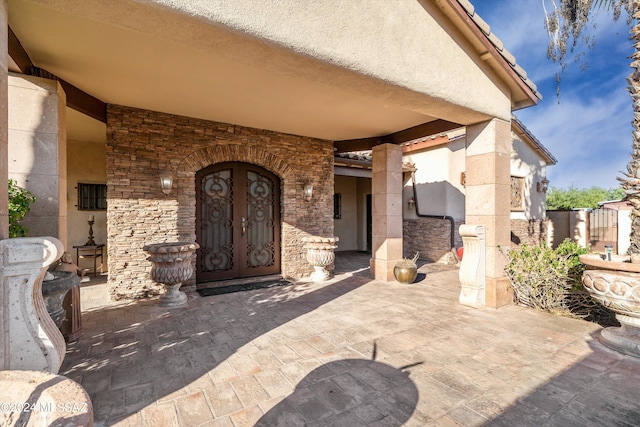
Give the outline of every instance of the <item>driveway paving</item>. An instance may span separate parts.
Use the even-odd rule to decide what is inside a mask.
[[[495,309],[475,309],[459,305],[458,267],[435,264],[421,265],[416,284],[385,283],[370,279],[367,254],[338,252],[335,277],[322,285],[302,282],[286,286],[206,297],[190,292],[187,305],[176,308],[159,307],[157,299],[119,303],[108,302],[105,284],[94,280],[82,286],[84,334],[70,345],[60,373],[80,382],[89,393],[94,406],[96,426],[577,426],[640,426],[640,360],[611,351],[597,341],[601,326],[586,321],[556,316],[513,305]]]

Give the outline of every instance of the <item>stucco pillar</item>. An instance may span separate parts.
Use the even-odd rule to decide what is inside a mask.
[[[0,182],[3,183],[0,187],[0,239],[4,239],[8,237],[8,191],[7,187],[8,171],[8,164],[6,159],[8,158],[8,133],[7,131],[8,103],[7,89],[8,59],[7,4],[6,0],[0,0],[0,26],[3,30],[0,36]]]
[[[499,248],[508,249],[510,244],[510,155],[511,149],[510,122],[498,119],[488,121],[467,127],[465,224],[483,225],[485,229],[485,244],[486,306],[496,308],[511,303],[513,299],[512,289],[503,271],[507,260]]]
[[[393,270],[396,262],[403,257],[402,250],[403,246],[402,237],[403,233],[402,220],[402,152],[400,145],[390,144],[384,144],[373,147],[372,178],[372,251],[373,257],[370,264],[372,277],[378,280],[389,282],[395,280]]]
[[[36,202],[31,206],[31,210],[21,223],[29,229],[29,236],[55,236],[67,247],[67,216],[66,113],[66,96],[58,81],[30,76],[9,73],[8,82],[8,100],[11,106],[8,116],[8,177],[17,181],[18,185],[30,191],[36,198]]]

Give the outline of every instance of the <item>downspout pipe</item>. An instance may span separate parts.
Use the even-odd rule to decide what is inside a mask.
[[[418,217],[424,218],[445,219],[450,222],[450,243],[451,249],[454,249],[455,235],[455,230],[454,219],[452,216],[444,215],[429,215],[420,213],[418,199],[417,195],[416,184],[415,171],[411,171],[412,186],[413,192],[413,197],[415,205],[415,211]]]

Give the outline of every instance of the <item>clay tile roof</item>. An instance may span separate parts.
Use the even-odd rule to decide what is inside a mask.
[[[523,68],[517,64],[515,56],[508,51],[504,46],[503,42],[492,32],[490,26],[476,13],[473,4],[468,0],[457,0],[457,1],[467,14],[487,38],[494,46],[498,52],[507,62],[511,66],[515,72],[532,91],[538,99],[542,100],[542,95],[538,92],[537,87],[534,82],[527,77],[527,74]]]

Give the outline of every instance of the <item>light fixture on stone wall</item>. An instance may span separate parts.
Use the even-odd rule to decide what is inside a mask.
[[[537,182],[537,191],[541,193],[546,193],[548,190],[549,180],[548,180],[545,178],[544,177],[541,181]]]
[[[303,197],[305,201],[309,202],[312,200],[313,192],[313,184],[310,182],[308,182],[304,184],[303,191]]]
[[[166,171],[160,174],[160,180],[162,192],[166,195],[170,194],[172,188],[173,182],[173,177],[171,173]]]
[[[413,210],[415,206],[415,201],[413,197],[410,197],[408,200],[408,208],[411,210]]]

